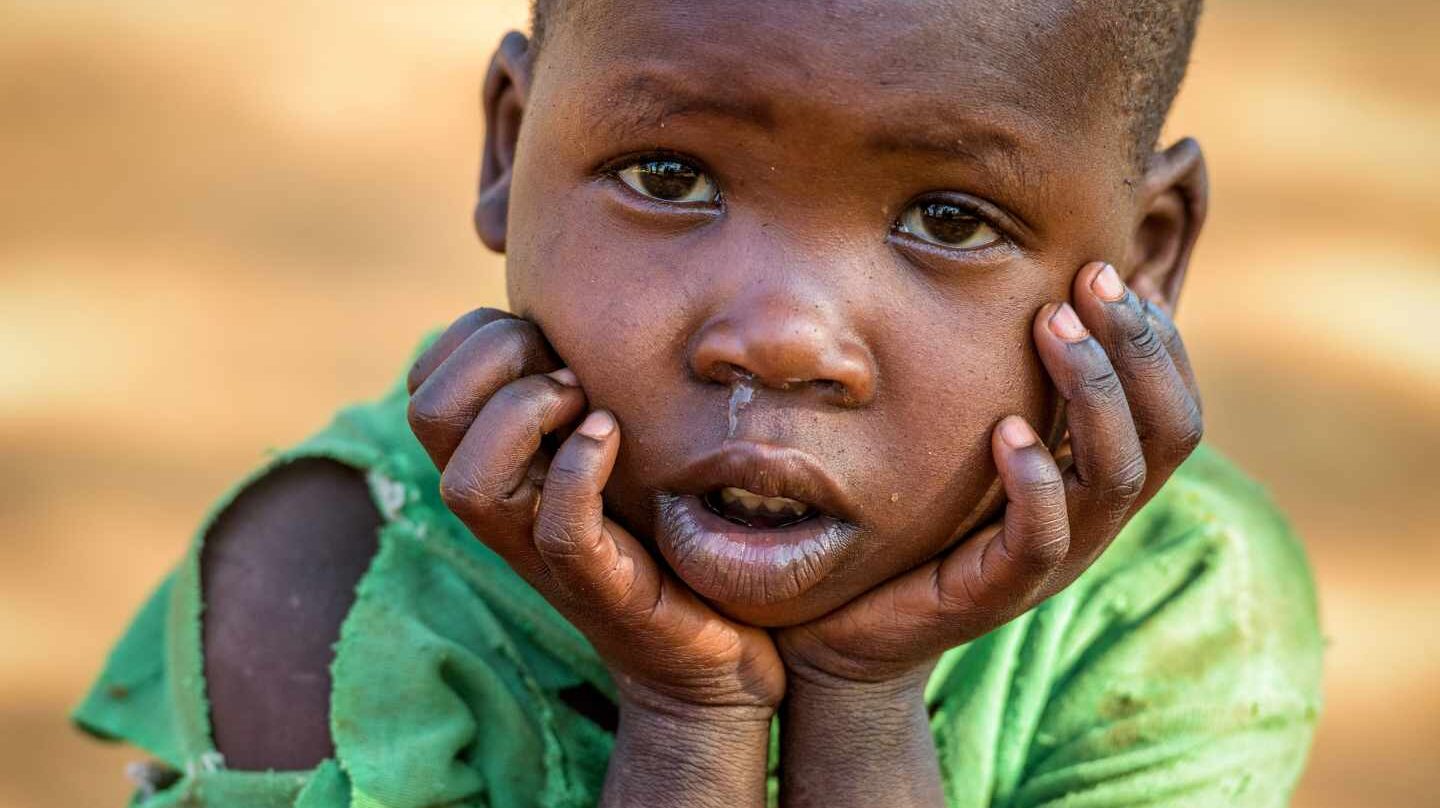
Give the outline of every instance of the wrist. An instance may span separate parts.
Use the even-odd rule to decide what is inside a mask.
[[[692,698],[676,695],[630,680],[617,677],[620,713],[658,725],[668,722],[683,726],[708,726],[731,727],[738,730],[748,726],[768,727],[778,707],[759,702],[752,703],[727,699]]]
[[[757,754],[762,761],[768,753],[771,724],[776,708],[761,705],[697,703],[629,684],[620,688],[620,731],[632,739],[642,739],[646,745],[665,745],[666,753],[697,759],[712,757],[743,760]]]
[[[675,699],[643,689],[621,688],[620,722],[601,806],[685,806],[689,808],[759,808],[764,804],[766,767],[769,755],[770,725],[775,709],[748,705],[703,705]]]
[[[852,808],[879,805],[913,808],[943,805],[938,766],[924,694],[930,668],[929,664],[897,676],[876,680],[858,680],[809,669],[799,672],[790,668],[781,727],[782,804],[796,808]]]
[[[762,758],[767,755],[773,711],[763,718],[757,710],[726,708],[639,704],[623,701],[620,706],[620,732],[634,738],[644,738],[647,745],[663,744],[672,753],[690,758],[723,757],[756,753]]]
[[[860,661],[847,659],[822,665],[806,657],[791,655],[781,655],[786,670],[787,702],[798,696],[807,700],[823,700],[841,703],[866,700],[881,701],[910,698],[922,695],[937,660],[932,659],[905,666],[886,665],[872,666]]]
[[[847,678],[808,668],[787,669],[787,697],[784,705],[787,719],[802,711],[813,721],[843,725],[862,723],[875,727],[891,726],[897,728],[912,723],[918,714],[925,714],[924,693],[931,666],[927,665],[892,677],[872,681]]]

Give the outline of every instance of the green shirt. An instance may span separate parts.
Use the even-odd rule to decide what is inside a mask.
[[[299,446],[280,453],[218,503],[210,519],[259,475],[298,458],[327,457],[363,470],[383,520],[377,554],[360,583],[335,651],[330,721],[336,756],[310,772],[229,771],[212,743],[201,652],[199,549],[211,520],[203,523],[186,555],[141,610],[73,718],[94,735],[129,741],[181,773],[174,784],[140,789],[131,805],[242,808],[430,808],[441,806],[552,808],[593,805],[598,798],[613,738],[567,705],[557,694],[585,682],[612,698],[615,689],[588,642],[449,513],[438,497],[438,474],[406,425],[406,391],[399,385],[381,400],[342,411],[330,426]],[[1025,616],[943,657],[926,689],[948,802],[951,807],[1284,806],[1302,768],[1318,711],[1322,642],[1317,623],[1314,587],[1303,550],[1259,488],[1210,449],[1201,447],[1077,582]]]

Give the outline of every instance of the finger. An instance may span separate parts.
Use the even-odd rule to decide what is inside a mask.
[[[549,376],[528,376],[502,387],[481,411],[443,471],[440,482],[443,501],[470,530],[528,580],[543,566],[534,550],[531,534],[541,486],[530,472],[543,436],[580,417],[586,400],[581,390]]]
[[[499,319],[514,318],[514,315],[496,309],[482,308],[467,313],[458,318],[416,359],[407,376],[407,391],[413,394],[436,368],[462,343],[473,333],[489,323]]]
[[[600,409],[591,413],[557,451],[550,464],[535,521],[534,544],[557,590],[568,600],[583,603],[606,619],[624,615],[637,595],[643,601],[645,594],[636,592],[636,583],[647,577],[643,573],[652,569],[648,556],[633,538],[607,526],[603,512],[602,492],[614,466],[619,444],[618,428],[612,415]]]
[[[1157,304],[1153,301],[1146,299],[1141,302],[1147,319],[1154,330],[1158,333],[1199,411],[1203,413],[1203,404],[1195,374],[1186,349],[1178,330],[1166,308]]]
[[[443,469],[488,400],[501,388],[519,378],[554,370],[560,365],[534,323],[514,318],[495,319],[473,332],[448,355],[411,396],[408,412],[410,426],[438,468]]]
[[[1158,332],[1152,327],[1138,296],[1127,288],[1112,265],[1101,263],[1088,265],[1077,274],[1074,295],[1076,312],[1102,345],[1121,381],[1145,460],[1146,477],[1144,486],[1132,506],[1132,511],[1145,503],[1199,443],[1203,428],[1199,410]]]
[[[992,451],[1008,501],[1001,526],[980,541],[969,542],[943,560],[937,578],[944,611],[978,620],[977,625],[995,626],[1032,607],[1069,552],[1070,534],[1064,480],[1055,460],[1031,426],[1016,415],[1002,420],[992,434]],[[961,635],[951,640],[966,642],[973,627],[961,623],[951,627]]]
[[[618,425],[610,412],[593,411],[556,451],[546,478],[535,520],[533,544],[545,568],[544,593],[591,640],[603,657],[618,662],[621,668],[657,670],[656,680],[678,682],[709,679],[719,673],[705,648],[742,643],[741,657],[734,663],[746,681],[777,677],[764,656],[752,649],[766,638],[762,630],[720,622],[694,592],[664,573],[642,544],[604,515],[603,491],[615,464],[620,441]]]
[[[1070,557],[1088,563],[1113,537],[1143,488],[1146,472],[1145,461],[1121,380],[1099,342],[1087,331],[1068,302],[1044,307],[1035,320],[1035,341],[1042,361],[1066,404],[1073,462],[1065,474],[1068,512],[1072,528]]]

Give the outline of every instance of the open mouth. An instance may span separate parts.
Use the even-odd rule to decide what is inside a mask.
[[[697,594],[730,615],[740,617],[734,610],[748,611],[798,598],[859,552],[862,532],[843,482],[826,471],[814,458],[800,449],[732,439],[687,463],[676,463],[671,475],[657,484],[654,541],[670,568]]]
[[[735,524],[757,529],[778,529],[791,526],[808,520],[818,515],[818,511],[811,505],[792,498],[764,496],[740,487],[723,487],[705,494],[702,499],[706,507],[713,513]]]

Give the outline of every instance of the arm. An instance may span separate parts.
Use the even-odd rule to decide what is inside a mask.
[[[276,469],[247,489],[223,512],[207,534],[201,560],[204,598],[203,643],[207,686],[215,744],[230,768],[242,770],[305,770],[334,754],[329,728],[330,666],[341,623],[354,599],[354,588],[376,551],[379,516],[360,472],[329,460],[300,460]]]
[[[693,806],[699,808],[760,808],[764,802],[771,711],[762,709],[705,709],[627,697],[622,701],[620,724],[607,775],[601,806]]]
[[[897,681],[870,684],[841,680],[811,670],[801,675],[791,670],[782,720],[781,804],[788,808],[806,808],[810,806],[891,806],[895,808],[916,808],[944,805],[936,752],[923,694],[928,665],[919,673]]]

